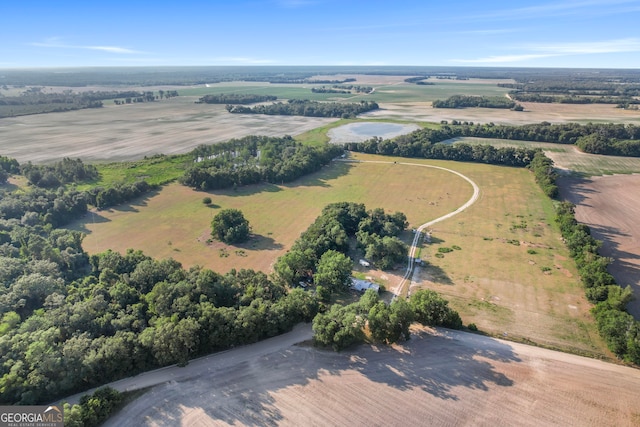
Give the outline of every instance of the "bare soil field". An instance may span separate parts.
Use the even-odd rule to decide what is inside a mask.
[[[307,345],[296,345],[264,351],[264,343],[256,344],[255,357],[245,356],[242,348],[211,357],[204,363],[168,372],[168,376],[176,379],[152,388],[106,422],[105,426],[221,426],[236,425],[259,426],[409,426],[420,425],[443,426],[636,426],[640,424],[640,410],[637,405],[637,397],[640,392],[640,370],[462,332],[439,329],[413,328],[411,340],[391,347],[364,345],[337,353],[315,349]]]
[[[576,219],[580,222],[589,226],[593,237],[604,242],[600,254],[614,259],[609,268],[610,273],[615,277],[618,284],[624,287],[631,286],[637,298],[628,305],[628,310],[636,319],[640,318],[640,253],[640,199],[640,174],[628,175],[600,176],[582,179],[563,177],[559,182],[561,197],[576,205]]]
[[[361,118],[368,118],[406,120],[430,122],[450,121],[454,120],[465,121],[471,121],[475,123],[489,123],[518,125],[530,123],[539,123],[545,121],[552,123],[571,122],[607,122],[640,124],[640,112],[615,108],[615,105],[605,104],[555,104],[533,103],[521,103],[526,109],[521,112],[502,109],[474,108],[448,109],[444,108],[432,108],[431,102],[408,102],[406,103],[380,103],[380,109],[361,115]]]
[[[183,96],[159,102],[116,106],[107,106],[100,109],[90,109],[60,113],[51,113],[0,119],[0,154],[14,158],[21,162],[45,163],[56,161],[64,157],[79,158],[87,162],[133,160],[156,154],[174,154],[187,152],[201,144],[210,144],[249,135],[261,135],[274,136],[295,135],[331,122],[337,119],[303,117],[229,114],[222,105],[194,104],[198,97]]]

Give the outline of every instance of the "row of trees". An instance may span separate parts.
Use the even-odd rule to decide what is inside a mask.
[[[519,111],[523,110],[522,106],[521,106],[510,99],[505,97],[492,97],[478,96],[458,95],[454,95],[444,100],[434,100],[432,104],[433,108],[465,108],[469,107],[492,108],[512,109]]]
[[[378,104],[372,101],[361,101],[357,103],[324,102],[304,100],[300,100],[290,99],[286,103],[280,102],[268,105],[260,105],[252,107],[247,107],[235,105],[229,105],[225,108],[231,113],[249,114],[284,115],[292,115],[316,117],[353,118],[360,114],[374,110],[379,108]]]
[[[633,297],[632,291],[630,287],[623,288],[617,285],[613,276],[606,269],[612,260],[597,254],[602,242],[593,238],[588,227],[576,221],[574,213],[575,206],[568,202],[561,202],[556,209],[556,220],[559,225],[563,237],[572,257],[576,262],[585,291],[587,299],[596,306],[591,310],[596,319],[598,330],[607,343],[608,347],[617,355],[625,360],[640,365],[640,322],[636,320],[626,310],[626,305]]]
[[[521,147],[504,147],[496,148],[490,145],[473,145],[462,143],[453,144],[432,142],[431,137],[436,141],[443,136],[441,132],[424,132],[401,136],[391,140],[386,140],[376,137],[360,143],[348,143],[344,145],[347,150],[358,152],[406,157],[475,162],[519,167],[523,167],[529,164],[538,150]],[[454,131],[447,134],[454,135]]]
[[[640,156],[640,126],[629,124],[597,124],[591,123],[583,125],[575,123],[552,124],[547,122],[517,126],[488,124],[461,123],[456,121],[455,124],[444,124],[438,129],[420,129],[409,134],[400,136],[392,140],[382,140],[375,138],[360,145],[360,150],[366,152],[375,152],[373,146],[382,154],[390,154],[396,151],[400,156],[413,157],[423,157],[419,152],[423,147],[458,137],[473,137],[542,142],[565,144],[575,144],[584,151],[593,154],[605,154],[629,156]],[[357,143],[352,143],[345,146],[350,150],[358,150]],[[467,159],[459,160],[470,161],[475,161]]]
[[[220,94],[209,94],[201,97],[197,103],[218,104],[249,104],[253,103],[273,101],[277,100],[277,96],[240,93],[236,93],[226,94],[222,93]]]
[[[192,153],[196,161],[179,180],[182,184],[199,190],[212,190],[265,182],[274,183],[289,182],[307,174],[317,171],[336,157],[343,153],[343,148],[329,144],[316,147],[312,147],[298,143],[288,135],[281,138],[257,136],[249,136],[244,138],[231,140],[226,143],[198,147]]]
[[[409,327],[414,320],[426,326],[442,326],[454,329],[459,329],[463,326],[459,314],[448,306],[448,302],[435,292],[430,290],[419,290],[410,297],[409,301],[399,298],[395,299],[388,305],[379,299],[378,294],[372,290],[367,290],[358,302],[343,306],[336,304],[332,305],[329,310],[316,316],[313,321],[314,341],[318,344],[324,346],[331,346],[336,352],[354,344],[364,342],[366,336],[365,327],[374,341],[383,344],[392,344],[401,340],[408,340],[410,336]]]

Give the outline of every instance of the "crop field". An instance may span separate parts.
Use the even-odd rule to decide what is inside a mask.
[[[88,233],[83,245],[91,254],[111,248],[120,252],[132,247],[158,258],[172,257],[187,266],[198,264],[223,273],[232,268],[251,268],[269,272],[275,259],[284,253],[317,216],[326,204],[337,201],[363,202],[370,209],[377,207],[406,213],[411,228],[454,210],[468,200],[472,192],[471,186],[460,178],[444,171],[393,164],[399,159],[359,154],[355,159],[381,161],[390,163],[336,163],[309,177],[284,186],[264,185],[217,192],[197,192],[177,184],[171,184],[158,193],[138,202],[107,211],[92,213],[73,227]],[[448,167],[459,171],[477,182],[482,192],[480,200],[465,212],[434,227],[431,244],[423,245],[420,255],[428,264],[421,269],[419,282],[411,288],[426,286],[441,292],[461,314],[465,323],[475,323],[484,331],[494,334],[507,334],[513,338],[587,354],[606,355],[603,344],[598,337],[574,267],[552,223],[552,205],[543,196],[527,170],[477,164],[403,159],[404,161]],[[252,226],[254,237],[242,246],[230,246],[217,242],[208,242],[211,219],[220,208],[236,208],[242,210]],[[403,272],[363,271],[391,289],[398,283]],[[439,247],[454,247],[453,251],[438,259]],[[201,202],[205,194],[213,198],[213,207],[208,207]]]
[[[611,257],[613,261],[608,269],[622,287],[631,286],[636,298],[627,305],[627,309],[636,319],[640,319],[640,301],[637,297],[640,293],[640,258],[638,254],[640,250],[640,197],[640,175],[626,175],[602,176],[580,179],[565,177],[559,180],[559,186],[562,197],[576,205],[576,219],[589,227],[593,236],[597,239],[602,241],[601,255]]]
[[[105,107],[101,109],[92,109],[0,119],[0,154],[15,158],[20,162],[46,163],[55,161],[65,157],[80,158],[87,162],[105,162],[137,160],[158,154],[179,154],[187,152],[202,144],[210,144],[250,135],[263,135],[272,136],[295,135],[337,120],[335,119],[292,116],[274,116],[229,114],[222,105],[195,104],[197,97],[179,97],[159,102]]]
[[[521,112],[504,109],[476,108],[461,108],[457,109],[441,108],[432,108],[431,101],[425,103],[425,99],[415,101],[407,99],[403,103],[390,100],[381,105],[381,109],[364,114],[361,118],[370,118],[408,120],[439,123],[444,120],[449,121],[455,120],[479,123],[487,123],[492,122],[497,124],[518,125],[530,123],[539,123],[545,121],[552,123],[574,122],[585,123],[590,122],[621,123],[640,124],[640,112],[620,109],[611,104],[561,104],[521,103],[525,109]]]
[[[462,137],[453,139],[447,142],[456,143],[479,144],[493,145],[495,147],[503,147],[507,146],[516,147],[542,148],[546,155],[554,161],[555,167],[567,174],[574,174],[584,176],[591,176],[621,174],[640,173],[640,158],[616,156],[609,156],[592,154],[581,152],[576,146],[569,145],[524,141],[469,137]]]

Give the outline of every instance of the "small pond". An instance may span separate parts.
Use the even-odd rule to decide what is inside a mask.
[[[369,139],[373,137],[379,137],[385,139],[395,138],[394,137],[412,132],[421,128],[417,125],[375,122],[362,122],[358,123],[352,123],[329,130],[328,134],[331,143],[361,142]]]

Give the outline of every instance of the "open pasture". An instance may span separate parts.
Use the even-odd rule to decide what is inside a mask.
[[[554,213],[551,201],[544,196],[528,170],[469,163],[457,163],[447,165],[475,181],[481,189],[481,197],[475,204],[456,216],[433,226],[430,243],[424,243],[419,256],[427,262],[419,270],[411,285],[411,293],[422,286],[441,292],[459,312],[465,323],[474,323],[483,331],[580,353],[599,355],[607,353],[596,329],[574,265],[553,221]]]
[[[187,266],[198,264],[223,273],[232,268],[251,268],[269,272],[275,259],[284,253],[317,216],[326,204],[338,201],[363,202],[369,209],[381,207],[388,211],[404,211],[412,228],[454,210],[468,200],[472,192],[471,186],[460,178],[444,171],[394,164],[399,159],[357,154],[355,159],[385,161],[390,163],[335,163],[319,172],[289,185],[263,185],[218,192],[198,192],[176,184],[168,185],[159,193],[133,204],[103,212],[91,213],[73,228],[88,232],[83,245],[91,254],[110,248],[119,251],[135,248],[157,258],[172,257]],[[573,264],[552,223],[552,205],[541,193],[528,170],[478,164],[404,159],[408,162],[441,166],[457,170],[473,179],[481,188],[481,199],[465,212],[434,226],[431,244],[424,244],[419,255],[429,263],[422,267],[411,288],[428,287],[441,292],[461,314],[465,323],[475,323],[484,331],[578,352],[600,355],[607,353],[596,331]],[[208,243],[211,220],[220,207],[241,209],[252,226],[254,235],[251,241],[240,246],[230,246],[215,242]],[[364,273],[384,278],[386,288],[394,288],[402,273],[370,271]],[[460,247],[438,259],[435,255],[439,247]],[[201,201],[206,194],[213,199],[213,207],[207,207]]]
[[[400,211],[405,213],[411,226],[417,226],[427,218],[434,218],[454,210],[468,199],[472,191],[471,187],[461,179],[443,171],[433,169],[404,167],[392,164],[354,164],[337,162],[319,172],[290,184],[249,186],[232,190],[209,192],[199,192],[177,184],[168,185],[157,194],[132,204],[101,212],[89,213],[75,228],[88,232],[83,245],[88,252],[96,253],[110,248],[122,252],[129,248],[142,249],[146,254],[159,258],[172,257],[187,266],[198,264],[222,272],[235,268],[251,268],[268,272],[274,260],[285,252],[320,213],[323,207],[332,202],[345,201],[364,203],[369,209],[381,207],[390,212]],[[236,208],[242,210],[251,225],[254,236],[250,242],[236,247],[216,242],[208,243],[211,220],[220,208]],[[208,207],[201,202],[206,195],[212,198],[212,207]]]
[[[452,143],[483,144],[498,147],[520,147],[541,148],[549,158],[553,159],[555,167],[567,174],[574,174],[584,176],[591,176],[621,174],[640,173],[640,158],[634,157],[611,156],[591,154],[582,152],[575,146],[571,145],[524,141],[470,137],[462,137],[446,141]]]

